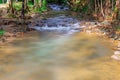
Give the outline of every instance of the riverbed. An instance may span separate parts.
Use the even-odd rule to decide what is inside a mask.
[[[17,40],[12,43],[6,45],[1,48],[0,49],[1,54],[0,57],[0,80],[97,80],[119,80],[120,75],[119,74],[120,70],[119,65],[120,63],[110,58],[110,56],[114,53],[111,49],[112,46],[110,42],[106,40],[103,40],[97,36],[92,34],[80,33],[80,32],[72,34],[60,34],[56,32],[49,32],[43,33],[38,31],[37,33],[36,31],[31,34],[28,34],[26,38],[22,38],[21,40]]]

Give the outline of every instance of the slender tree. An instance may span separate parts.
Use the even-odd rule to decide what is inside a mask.
[[[14,0],[7,0],[7,2],[9,6],[8,11],[10,14],[14,14],[13,1]]]
[[[37,11],[39,11],[41,7],[42,3],[42,0],[34,0],[34,9]]]
[[[22,0],[22,6],[21,17],[23,20],[25,17],[25,0]]]
[[[120,17],[120,0],[116,0],[116,6],[115,4],[116,12],[115,11],[116,17],[115,15],[116,19],[119,19]]]

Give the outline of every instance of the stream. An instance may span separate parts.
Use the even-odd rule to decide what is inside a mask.
[[[63,16],[58,16],[53,18],[49,18],[45,20],[39,21],[37,26],[32,27],[38,30],[32,32],[25,37],[19,40],[15,40],[15,41],[6,45],[1,48],[0,49],[0,80],[119,80],[120,76],[120,69],[119,67],[120,63],[115,60],[111,59],[110,57],[113,53],[112,49],[111,51],[112,46],[110,42],[99,37],[93,34],[91,34],[80,32],[82,28],[83,27],[78,24],[80,24],[78,20],[62,15]],[[43,23],[45,24],[40,24]]]

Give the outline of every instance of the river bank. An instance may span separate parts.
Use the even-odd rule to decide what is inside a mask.
[[[114,27],[116,26],[114,25],[112,25],[112,23],[108,21],[104,21],[100,23],[98,22],[83,22],[83,25],[81,25],[85,27],[83,30],[83,32],[90,34],[96,34],[104,40],[105,39],[110,40],[108,41],[112,41],[110,42],[115,46],[112,48],[114,52],[114,54],[110,57],[116,60],[120,60],[120,31],[116,31]]]

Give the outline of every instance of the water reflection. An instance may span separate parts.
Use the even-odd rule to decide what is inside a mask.
[[[120,63],[113,60],[109,57],[112,53],[110,46],[111,46],[108,41],[104,41],[100,39],[94,35],[90,35],[83,33],[76,33],[72,35],[63,35],[51,32],[48,34],[41,34],[37,32],[34,32],[36,33],[31,34],[35,36],[29,36],[21,40],[18,40],[2,48],[0,48],[0,80],[119,80],[120,74],[119,76],[120,70],[119,65]]]

